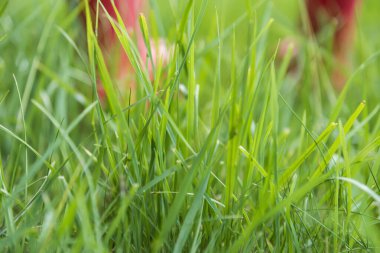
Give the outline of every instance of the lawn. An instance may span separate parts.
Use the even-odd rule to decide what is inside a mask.
[[[380,48],[379,17],[380,0],[365,0],[357,11],[355,33],[345,88],[337,92],[330,79],[330,73],[335,64],[331,51],[333,27],[329,25],[316,39],[306,35],[300,21],[305,12],[304,0],[185,0],[152,0],[140,21],[146,44],[163,39],[171,48],[168,62],[156,62],[148,74],[146,65],[141,61],[135,36],[127,33],[119,21],[113,20],[120,45],[127,53],[132,66],[129,75],[135,87],[123,86],[116,80],[117,71],[96,39],[96,24],[87,22],[87,31],[83,25],[85,1],[67,0],[0,0],[0,252],[380,252]],[[292,59],[291,47],[282,59],[278,58],[279,45],[285,37],[296,41],[297,57]],[[297,64],[297,71],[287,71],[294,60]],[[99,96],[97,88],[104,87],[105,96]]]

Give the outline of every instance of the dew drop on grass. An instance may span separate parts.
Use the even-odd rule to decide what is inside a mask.
[[[187,87],[183,84],[179,84],[179,90],[186,98],[188,95],[188,91]]]
[[[256,127],[256,123],[252,120],[250,128],[251,134],[253,137],[255,132]]]
[[[330,170],[334,167],[338,165],[339,164],[343,163],[344,160],[343,159],[340,155],[336,154],[333,154],[332,158],[331,159],[328,164],[327,169]]]

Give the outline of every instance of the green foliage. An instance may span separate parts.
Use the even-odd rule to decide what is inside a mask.
[[[366,1],[358,13],[358,27],[352,58],[352,73],[347,73],[347,85],[340,94],[334,91],[329,77],[333,62],[331,52],[303,34],[298,20],[303,1],[230,1],[224,0],[150,1],[150,10],[139,16],[140,28],[147,51],[147,62],[142,62],[137,43],[136,35],[126,30],[119,15],[115,20],[107,15],[121,48],[129,58],[130,66],[127,81],[117,80],[117,68],[108,60],[120,58],[103,49],[96,36],[97,23],[91,18],[88,4],[84,1],[52,0],[15,1],[10,1],[5,12],[6,1],[0,1],[0,35],[0,61],[0,252],[268,252],[305,252],[378,251],[380,247],[379,207],[380,154],[380,96],[378,11],[380,2],[373,0]],[[282,62],[277,55],[279,50],[278,40],[291,35],[297,43],[298,72],[288,73],[293,48],[289,47]],[[169,62],[153,61],[154,45],[161,38],[171,45]],[[106,94],[103,100],[96,89],[101,84]]]

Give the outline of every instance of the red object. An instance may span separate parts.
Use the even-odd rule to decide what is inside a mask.
[[[114,0],[115,5],[128,30],[132,31],[136,29],[138,24],[138,17],[139,13],[143,10],[143,0]],[[114,42],[116,36],[101,6],[99,6],[99,27],[98,34],[100,39],[102,43]],[[117,18],[116,13],[112,5],[111,0],[100,0],[106,10],[111,17],[116,20]],[[95,16],[97,5],[98,0],[89,0],[89,4],[94,17]]]
[[[105,9],[99,6],[98,33],[98,37],[102,50],[106,57],[106,61],[111,65],[115,60],[115,56],[120,57],[117,67],[117,81],[122,84],[118,87],[125,91],[134,90],[135,84],[133,73],[133,69],[126,54],[122,48],[110,23],[110,22],[106,16],[105,10],[113,19],[117,20],[117,16],[112,4],[112,0],[100,0]],[[145,0],[114,0],[115,6],[119,13],[129,34],[136,40],[141,60],[142,60],[142,67],[147,65],[147,69],[151,78],[153,78],[152,67],[151,63],[147,61],[147,50],[140,30],[138,21],[140,13],[144,10],[144,6]],[[154,41],[150,41],[152,48],[152,59],[155,63],[159,57],[165,65],[168,62],[169,52],[163,39],[159,39],[156,44]],[[98,0],[89,0],[89,3],[93,18],[96,16],[96,12]],[[98,93],[102,100],[106,97],[102,85],[98,85]]]
[[[133,71],[130,63],[126,54],[119,44],[114,31],[108,19],[104,10],[114,19],[117,20],[117,16],[111,0],[99,0],[104,7],[99,5],[98,34],[99,42],[107,62],[111,65],[112,61],[116,61],[111,57],[115,54],[115,50],[117,50],[115,55],[120,57],[119,62],[117,65],[117,80],[125,84],[127,75]],[[115,6],[119,13],[129,33],[137,38],[139,44],[143,43],[139,32],[138,23],[139,14],[143,11],[144,0],[114,0]],[[95,19],[98,2],[98,0],[88,0],[93,18]],[[101,84],[98,87],[98,93],[101,100],[105,100],[105,92]],[[122,85],[121,89],[126,88],[126,89],[133,88],[135,82],[130,80],[127,85]],[[139,45],[139,48],[145,48],[145,45],[141,46]]]
[[[355,11],[355,4],[359,1],[353,0],[307,0],[307,7],[308,13],[312,27],[314,32],[318,32],[323,24],[321,24],[321,20],[323,15],[327,16],[331,18],[336,18],[341,26],[345,25],[353,20]]]
[[[327,22],[330,22],[336,19],[337,25],[334,37],[333,47],[333,51],[336,61],[340,66],[336,66],[332,77],[335,86],[339,89],[343,87],[345,80],[342,69],[347,65],[347,57],[351,49],[354,32],[355,18],[355,10],[360,0],[307,0],[307,9],[312,31],[317,34]]]

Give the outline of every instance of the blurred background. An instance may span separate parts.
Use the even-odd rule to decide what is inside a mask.
[[[17,81],[25,109],[29,108],[27,100],[35,99],[41,101],[61,119],[64,126],[73,116],[70,112],[79,110],[92,99],[92,85],[88,73],[86,38],[82,15],[83,5],[82,1],[52,0],[25,1],[11,0],[0,17],[0,81],[0,97],[2,101],[0,109],[0,121],[9,125],[16,124],[20,113],[20,108],[16,85]],[[290,38],[297,43],[297,72],[281,78],[279,86],[282,93],[297,113],[307,112],[316,117],[308,117],[312,124],[317,126],[324,117],[327,121],[329,110],[336,102],[337,94],[332,88],[328,73],[331,68],[331,49],[319,45],[328,45],[332,38],[333,34],[331,29],[321,35],[319,44],[305,36],[299,16],[305,8],[303,0],[239,1],[215,1],[209,0],[195,40],[196,78],[200,86],[200,98],[201,108],[210,108],[210,94],[215,77],[219,52],[217,22],[219,22],[220,35],[222,39],[221,58],[221,87],[227,91],[230,87],[231,52],[232,32],[236,35],[237,77],[240,82],[246,78],[244,72],[252,36],[265,30],[257,43],[257,65],[263,65],[273,56],[280,41]],[[379,15],[380,2],[376,0],[365,0],[357,10],[356,20],[357,28],[350,58],[350,70],[354,73],[361,64],[380,50]],[[186,6],[186,1],[162,0],[150,1],[145,11],[152,38],[164,37],[168,44],[176,44],[177,28],[180,24],[181,16]],[[369,110],[377,105],[380,98],[380,88],[379,61],[376,56],[353,79],[353,84],[349,89],[345,105],[355,106],[363,99],[367,100]],[[209,117],[210,110],[201,110],[202,117]],[[9,145],[4,145],[7,139],[2,135],[3,148],[8,149]],[[202,1],[197,0],[195,6],[199,9]],[[185,73],[179,82],[186,83]],[[267,25],[271,18],[274,22],[268,29]],[[276,59],[276,66],[280,66],[281,60]],[[35,119],[32,114],[27,114],[31,120]],[[37,127],[41,131],[47,130]]]

